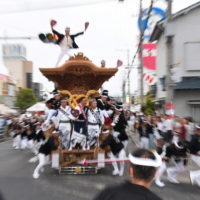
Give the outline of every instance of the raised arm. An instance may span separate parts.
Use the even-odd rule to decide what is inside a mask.
[[[80,35],[83,35],[84,33],[85,32],[81,32],[77,33],[69,36],[73,37],[76,37]]]
[[[80,35],[83,35],[84,33],[87,29],[89,25],[89,22],[85,22],[84,27],[84,31],[78,33],[70,36],[72,37],[76,37]]]
[[[55,20],[51,20],[50,23],[50,25],[52,32],[60,38],[62,36],[64,35],[60,33],[55,30],[54,28],[57,23],[57,21]]]

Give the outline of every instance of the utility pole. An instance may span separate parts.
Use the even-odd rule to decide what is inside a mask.
[[[124,77],[122,85],[122,93],[123,103],[127,102],[126,101],[126,83],[125,74]]]
[[[144,38],[143,40],[144,31],[141,26],[140,28],[140,37],[139,52],[138,50],[139,55],[140,65],[139,64],[140,74],[140,98],[141,106],[143,106],[144,102],[144,89],[143,74],[143,55],[142,46],[143,42]],[[140,18],[141,20],[143,16],[142,1],[143,0],[140,0],[140,10],[139,12]]]
[[[171,22],[172,18],[172,0],[167,0],[168,2],[167,16],[166,23],[166,29],[168,29],[166,32],[168,32],[166,36],[166,56],[167,60],[166,75],[166,95],[165,104],[172,104],[174,93],[174,86],[173,82],[171,78],[171,71],[173,60],[173,35],[171,34],[169,34],[169,24]]]
[[[131,68],[132,68],[130,64],[130,50],[128,49],[118,49],[118,51],[124,51],[122,52],[126,51],[127,55],[127,64],[125,69],[124,67],[124,74],[122,86],[122,91],[123,103],[126,103],[126,97],[128,94],[129,98],[129,102],[131,101],[130,92],[131,94],[130,89],[130,78]],[[126,84],[127,86],[127,91],[126,88]],[[129,107],[130,109],[130,104]],[[127,68],[127,72],[126,70]]]
[[[131,50],[127,49],[127,67],[128,65],[127,79],[128,83],[127,84],[127,88],[128,92],[127,92],[129,104],[128,106],[130,111],[131,107],[131,93],[130,89],[131,91],[130,86],[130,76],[131,72],[130,59],[130,51]]]

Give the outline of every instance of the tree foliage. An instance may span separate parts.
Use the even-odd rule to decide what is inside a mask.
[[[155,103],[151,101],[155,98],[152,98],[152,96],[151,91],[149,92],[145,95],[145,103],[142,108],[142,112],[146,114],[147,115],[152,115],[155,111]]]
[[[23,88],[19,90],[17,94],[16,101],[16,105],[19,109],[20,108],[21,111],[26,111],[24,110],[31,106],[37,102],[37,99],[32,90],[32,89],[27,88]]]

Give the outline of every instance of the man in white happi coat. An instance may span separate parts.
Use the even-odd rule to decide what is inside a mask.
[[[46,117],[44,118],[46,118],[44,122],[41,127],[42,129],[42,131],[46,131],[51,128],[51,125],[52,119],[55,115],[56,114],[56,110],[54,108],[52,99],[51,99],[47,101],[46,102],[45,115]]]
[[[91,100],[89,105],[89,109],[87,113],[88,125],[88,147],[91,147],[96,145],[98,137],[101,131],[101,129],[104,124],[104,117],[103,113],[97,106],[97,102],[94,98],[94,100]]]
[[[55,44],[59,45],[61,50],[60,54],[57,61],[56,66],[57,67],[60,62],[65,54],[69,56],[69,57],[73,56],[73,52],[72,54],[71,49],[75,49],[79,48],[75,41],[75,38],[79,36],[79,35],[83,35],[87,29],[89,25],[89,22],[85,22],[85,28],[83,32],[80,32],[76,34],[70,34],[70,27],[66,27],[65,30],[65,34],[62,34],[58,32],[54,29],[54,26],[58,23],[54,20],[51,20],[50,25],[53,33],[56,40]]]
[[[38,122],[34,124],[35,126],[35,131],[34,144],[32,150],[35,155],[37,155],[39,150],[40,146],[46,142],[45,140],[46,140],[44,133],[42,130],[41,126],[42,125]]]
[[[68,104],[68,100],[64,99],[62,100],[61,101],[61,105],[58,111],[57,115],[53,120],[57,129],[61,132],[62,140],[62,146],[67,149],[69,148],[70,144],[70,138],[72,126],[71,120],[74,120],[75,118],[71,113],[71,108]]]
[[[194,170],[190,171],[190,175],[191,183],[193,184],[197,184],[200,188],[200,125],[197,125],[196,128],[196,133],[193,137],[191,141],[188,146],[189,150],[191,154],[191,160],[197,165],[198,169],[199,170]]]
[[[103,90],[102,94],[101,94],[100,98],[97,99],[97,107],[102,111],[105,118],[108,118],[109,116],[109,115],[106,110],[107,101],[108,97],[108,90]]]

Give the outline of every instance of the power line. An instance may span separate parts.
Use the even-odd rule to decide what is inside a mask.
[[[0,37],[0,40],[8,40],[6,39],[11,40],[27,40],[38,39],[38,37],[28,36],[23,36],[25,37],[21,36],[23,37]]]
[[[142,43],[142,42],[146,28],[145,26],[145,28],[140,27],[139,26],[140,30],[141,35],[140,33],[140,38],[138,46],[136,51],[134,55],[132,60],[131,65],[133,65],[137,55],[141,47]],[[146,22],[146,26],[147,26],[151,13],[153,6],[154,0],[151,0],[151,2],[147,15]],[[141,20],[142,20],[143,15],[143,11],[142,13],[141,11],[139,15]],[[140,0],[141,2],[141,6],[142,4],[142,0]]]
[[[143,74],[143,65],[142,46],[144,38],[144,34],[150,17],[153,6],[154,0],[151,0],[151,1],[147,14],[146,23],[144,27],[143,28],[142,23],[139,24],[140,28],[139,26],[140,32],[140,36],[138,46],[134,56],[132,60],[132,61],[131,65],[132,67],[134,63],[138,53],[139,53],[140,63],[140,91],[141,89],[140,93],[141,105],[143,105],[144,101],[144,93]],[[143,10],[142,6],[143,4],[143,0],[140,0],[140,11],[139,13],[140,17],[141,22],[143,18]],[[129,78],[131,71],[131,66],[128,70],[128,73],[127,78]]]
[[[95,1],[91,2],[93,1],[82,3],[78,3],[72,4],[74,3],[62,4],[58,5],[58,3],[55,7],[55,5],[51,5],[48,1],[48,6],[44,5],[38,8],[37,6],[26,7],[26,6],[24,3],[25,7],[23,8],[15,8],[17,9],[13,8],[10,4],[9,8],[9,12],[8,9],[6,12],[6,9],[1,9],[0,12],[1,16],[2,14],[17,13],[32,11],[46,10],[59,9],[69,7],[76,7],[87,6],[99,4],[113,2],[117,0],[101,0],[94,2]],[[1,7],[3,8],[3,6]]]

